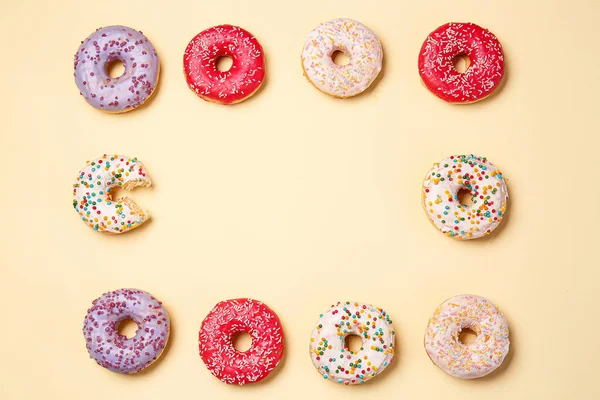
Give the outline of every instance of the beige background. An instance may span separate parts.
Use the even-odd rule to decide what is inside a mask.
[[[223,399],[341,399],[392,396],[399,399],[594,399],[600,397],[597,294],[600,276],[595,248],[599,238],[598,102],[600,59],[596,28],[600,9],[598,1],[409,1],[177,1],[157,2],[126,0],[32,2],[3,0],[0,13],[1,61],[0,177],[2,182],[1,250],[0,399],[208,398]],[[435,231],[420,206],[420,183],[430,164],[451,154],[468,152],[487,156],[508,177],[511,200],[507,219],[498,235],[471,242],[452,241]],[[72,79],[72,59],[79,43],[99,26],[121,23],[142,30],[158,49],[162,67],[159,91],[146,107],[124,115],[103,114],[84,103]],[[263,383],[245,387],[227,387],[209,374],[197,353],[197,334],[202,319],[217,301],[247,295],[264,301],[280,314],[286,334],[285,362]],[[83,318],[91,301],[106,291],[123,287],[143,288],[162,300],[171,315],[173,327],[170,345],[161,360],[141,375],[125,377],[100,368],[88,357],[81,331]],[[323,380],[313,367],[307,352],[309,335],[319,314],[335,302],[348,299],[369,302],[385,308],[392,315],[397,332],[398,360],[384,374],[364,386],[347,388]],[[476,105],[451,107],[422,88],[417,71],[417,55],[426,34],[447,21],[475,22],[494,31],[504,46],[507,63],[506,83],[500,93]],[[447,376],[431,363],[422,347],[424,329],[434,308],[449,296],[470,292],[490,298],[510,320],[511,352],[501,370],[477,381],[461,381]],[[182,72],[182,54],[189,40],[203,29],[221,23],[238,24],[255,34],[266,49],[268,78],[263,89],[248,102],[228,107],[203,102],[186,87]],[[336,100],[318,92],[301,76],[300,53],[307,34],[322,21],[343,16],[362,21],[381,37],[385,54],[384,73],[372,90],[352,100]],[[72,210],[71,184],[84,162],[105,152],[137,156],[146,166],[155,186],[133,192],[133,197],[154,216],[151,223],[122,236],[99,235],[86,227]]]

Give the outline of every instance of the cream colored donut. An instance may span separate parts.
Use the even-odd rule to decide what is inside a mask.
[[[73,206],[87,225],[96,231],[116,234],[126,232],[136,228],[148,220],[150,216],[141,209],[134,201],[127,197],[112,199],[111,188],[120,187],[125,190],[130,190],[140,186],[147,187],[151,186],[151,182],[142,163],[135,158],[120,155],[104,156],[87,162],[86,166],[79,171],[73,190],[74,197]]]
[[[311,337],[310,348],[310,354],[314,365],[324,378],[345,385],[363,383],[373,378],[382,372],[393,360],[395,354],[394,350],[395,334],[390,317],[384,310],[367,304],[355,302],[343,302],[331,307],[329,311],[321,315]],[[350,335],[356,335],[362,338],[363,344],[360,350],[355,353],[349,350],[345,343],[345,338]]]
[[[325,93],[340,98],[345,98],[357,95],[367,89],[377,77],[382,67],[383,51],[380,41],[373,31],[359,22],[344,18],[337,18],[322,24],[310,33],[305,43],[301,58],[305,76],[316,88]],[[342,51],[351,58],[347,65],[336,65],[331,57],[335,51]]]
[[[429,321],[425,335],[425,348],[432,361],[441,369],[448,374],[461,379],[470,379],[482,377],[492,372],[500,366],[508,353],[510,344],[509,337],[508,322],[496,307],[488,300],[482,297],[473,295],[460,295],[447,300],[438,307]],[[460,343],[459,335],[466,327],[477,334],[476,340],[468,344]]]
[[[434,164],[433,168],[428,172],[423,182],[422,197],[423,205],[428,217],[433,224],[447,236],[459,239],[476,239],[489,234],[496,229],[504,217],[507,209],[508,193],[506,183],[501,172],[484,157],[480,157],[473,155],[452,156]],[[458,192],[464,189],[470,192],[473,205],[460,205]]]

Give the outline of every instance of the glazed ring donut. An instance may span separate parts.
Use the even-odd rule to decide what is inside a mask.
[[[255,383],[267,377],[272,370],[277,366],[283,356],[284,346],[284,336],[282,327],[278,317],[269,307],[259,301],[248,299],[234,299],[220,302],[216,305],[203,321],[199,335],[199,347],[200,355],[210,372],[224,383],[241,385]],[[252,337],[252,345],[247,351],[243,352],[236,350],[232,342],[232,336],[239,332],[246,332]]]
[[[459,239],[475,239],[488,235],[499,226],[507,210],[508,194],[507,186],[502,173],[484,157],[480,157],[472,155],[460,155],[447,158],[438,163],[434,163],[434,167],[428,172],[423,182],[422,197],[423,205],[428,217],[435,227],[447,236]],[[461,205],[458,196],[459,190],[469,190],[473,205]]]
[[[509,337],[508,322],[499,310],[488,300],[482,297],[473,295],[459,295],[446,301],[439,306],[429,321],[425,335],[425,348],[432,361],[441,369],[449,375],[462,379],[470,379],[482,377],[492,372],[500,366],[508,353],[510,344]],[[465,345],[458,339],[461,331],[467,328],[477,334],[476,341]]]
[[[504,74],[504,57],[502,47],[498,39],[489,31],[471,23],[449,23],[441,26],[429,34],[422,46],[418,61],[419,71],[423,84],[435,95],[449,103],[472,103],[483,99],[491,94],[499,86]],[[464,74],[457,71],[453,64],[453,59],[461,55],[469,56],[470,64]]]
[[[382,68],[383,51],[380,41],[373,31],[359,22],[344,18],[337,18],[322,24],[310,33],[305,43],[301,58],[305,77],[318,89],[325,93],[338,98],[345,98],[357,95],[367,89],[375,80]],[[336,65],[331,57],[335,51],[341,51],[350,57],[348,65]]]
[[[92,107],[108,112],[119,113],[129,111],[142,105],[152,94],[157,86],[159,75],[159,59],[154,47],[142,33],[124,26],[110,26],[99,29],[88,37],[81,45],[75,55],[74,64],[74,75],[76,84],[81,94]],[[121,76],[114,78],[108,77],[106,69],[109,64],[117,60],[124,64],[125,70]]]
[[[169,338],[170,326],[169,317],[161,302],[145,291],[134,289],[120,289],[104,294],[93,302],[84,320],[83,332],[90,357],[96,361],[99,365],[111,371],[126,374],[130,374],[139,372],[146,368],[159,358],[165,347]],[[137,324],[138,329],[134,337],[128,338],[118,332],[118,324],[125,319],[131,319]]]
[[[129,231],[139,226],[151,217],[145,212],[131,199],[127,197],[112,199],[111,188],[119,187],[128,191],[140,186],[145,187],[151,186],[151,182],[142,163],[135,158],[131,158],[122,155],[104,156],[87,162],[85,167],[81,169],[73,186],[73,207],[79,214],[84,223],[96,231],[117,234]]]
[[[265,75],[265,61],[262,47],[258,41],[251,33],[237,26],[225,25],[220,25],[208,29],[200,33],[191,40],[184,53],[184,71],[188,85],[198,96],[207,101],[224,104],[233,104],[238,103],[252,96],[262,85]],[[233,66],[227,71],[218,71],[216,61],[222,56],[231,57]]]
[[[355,302],[343,302],[332,306],[328,312],[322,314],[311,336],[310,347],[310,354],[314,365],[324,378],[344,385],[364,383],[381,373],[394,360],[394,351],[395,333],[389,315],[383,310],[367,304]],[[350,335],[357,335],[363,339],[363,344],[360,350],[354,354],[345,344],[345,338]]]

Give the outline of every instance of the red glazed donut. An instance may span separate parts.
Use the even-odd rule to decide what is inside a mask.
[[[228,384],[236,384],[240,385],[257,382],[265,378],[278,364],[282,357],[284,349],[284,340],[283,331],[278,316],[262,302],[250,299],[233,299],[218,303],[203,321],[199,335],[199,343],[200,355],[210,372],[222,381]],[[235,349],[232,342],[232,335],[239,332],[246,332],[252,337],[252,345],[247,351],[241,352]]]
[[[191,40],[184,53],[184,70],[189,87],[200,97],[208,101],[224,104],[232,104],[240,102],[252,96],[259,88],[264,80],[265,70],[265,64],[262,46],[252,34],[239,27],[228,25],[220,25],[208,29],[200,33]],[[216,63],[216,59],[224,56],[230,57],[233,62],[231,68],[227,71],[218,71]]]
[[[479,101],[490,95],[499,86],[504,74],[504,58],[501,44],[495,36],[489,31],[471,23],[449,23],[439,27],[428,36],[421,49],[418,62],[420,76],[425,86],[438,97],[450,103],[469,103]],[[454,68],[453,59],[460,55],[467,55],[470,60],[470,65],[464,73],[460,73]]]

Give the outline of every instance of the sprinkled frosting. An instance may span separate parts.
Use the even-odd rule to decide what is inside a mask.
[[[389,315],[383,310],[367,304],[355,302],[345,302],[334,305],[326,314],[321,314],[318,322],[311,335],[310,352],[313,363],[324,378],[345,385],[363,383],[373,378],[380,373],[392,362],[394,355],[394,344],[395,334]],[[345,338],[350,335],[356,335],[362,338],[363,344],[359,351],[354,353],[345,345]]]
[[[80,171],[73,187],[73,206],[87,225],[97,231],[111,233],[121,233],[129,231],[139,226],[151,218],[129,198],[125,197],[115,200],[111,197],[111,188],[119,187],[125,190],[131,190],[139,186],[147,187],[151,186],[151,182],[142,163],[136,159],[121,155],[104,156],[87,162],[85,167]]]
[[[501,365],[509,350],[509,333],[507,321],[497,308],[488,300],[482,297],[473,295],[459,295],[446,301],[438,307],[429,321],[425,335],[425,348],[432,361],[445,372],[455,377],[463,379],[470,379],[482,377],[492,372]],[[459,335],[466,327],[478,335],[474,342],[467,344],[460,342]]]
[[[478,101],[491,94],[499,86],[504,74],[504,58],[501,44],[491,32],[475,24],[469,23],[449,23],[439,27],[427,37],[420,51],[418,63],[420,76],[426,87],[439,98],[452,103],[466,103]],[[453,59],[460,55],[467,55],[470,60],[470,65],[464,73],[457,71],[453,64]]]
[[[82,42],[74,58],[74,77],[81,94],[92,107],[105,111],[118,113],[132,110],[141,105],[150,97],[157,85],[159,73],[159,59],[154,47],[142,33],[124,26],[109,26],[99,29]],[[114,78],[109,77],[106,70],[107,65],[114,61],[120,61],[124,64],[125,70],[121,76]]]
[[[233,104],[244,100],[254,94],[263,83],[265,72],[265,64],[262,46],[254,36],[240,27],[228,25],[220,25],[208,29],[200,33],[191,40],[184,53],[184,70],[188,85],[198,96],[206,100],[226,104]],[[232,60],[232,67],[227,71],[218,71],[216,61],[221,56],[229,56]]]
[[[473,155],[460,155],[447,158],[438,163],[428,172],[423,183],[422,195],[423,205],[429,219],[441,231],[448,236],[460,239],[476,239],[489,234],[498,227],[506,212],[508,197],[507,187],[502,173],[484,157],[480,157]],[[471,195],[472,205],[462,205],[459,200],[458,192],[463,189],[469,191]]]
[[[91,358],[101,366],[115,372],[127,374],[140,372],[158,359],[165,347],[169,336],[170,326],[169,317],[161,302],[145,291],[134,289],[120,289],[104,294],[93,302],[84,320],[83,332],[86,342],[86,346]],[[138,328],[136,335],[129,339],[117,331],[118,323],[126,319],[131,319],[137,324]]]
[[[301,58],[305,76],[316,88],[325,93],[340,98],[355,96],[368,88],[382,69],[383,50],[380,41],[374,32],[359,22],[343,18],[337,18],[322,24],[310,33],[305,43]],[[349,64],[341,66],[334,63],[332,56],[335,51],[341,51],[350,57]]]
[[[284,335],[278,316],[262,302],[250,299],[236,299],[219,302],[204,320],[199,335],[199,345],[200,355],[210,372],[224,383],[241,385],[258,382],[266,377],[278,364],[283,356],[284,346]],[[232,342],[232,335],[239,332],[246,332],[252,337],[252,345],[247,351],[241,352],[236,350]]]

